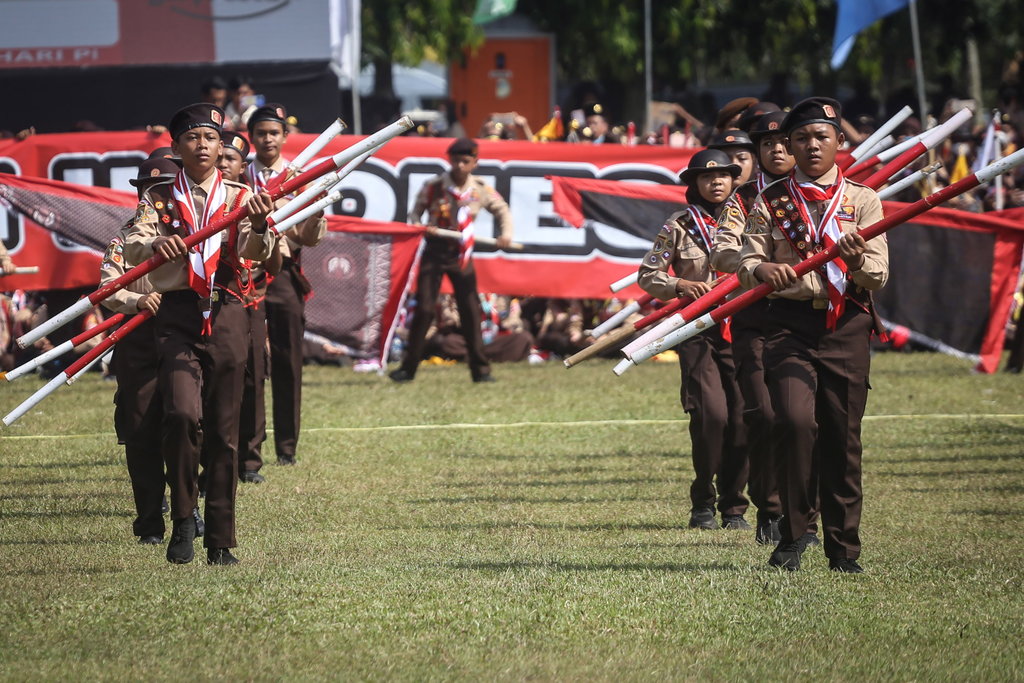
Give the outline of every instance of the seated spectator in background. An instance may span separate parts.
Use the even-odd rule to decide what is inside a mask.
[[[480,295],[483,314],[481,321],[481,333],[484,343],[484,352],[491,362],[516,362],[526,360],[533,345],[533,336],[524,330],[518,303],[506,297]],[[445,293],[439,300],[435,327],[428,335],[424,353],[427,357],[434,356],[449,360],[464,361],[467,353],[465,339],[461,331],[461,323],[454,297]]]
[[[40,353],[50,350],[53,346],[45,336],[27,349],[20,349],[16,342],[17,338],[28,332],[47,318],[46,307],[39,293],[16,290],[5,294],[0,292],[0,371],[8,371],[26,362]]]
[[[583,301],[575,299],[550,299],[543,316],[537,338],[536,345],[539,350],[554,353],[562,357],[571,355],[590,345],[594,340],[585,333],[585,318]]]

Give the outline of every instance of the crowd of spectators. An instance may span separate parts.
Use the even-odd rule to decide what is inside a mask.
[[[725,130],[744,127],[754,115],[790,105],[791,101],[769,102],[762,97],[785,95],[785,88],[776,83],[761,97],[739,97],[712,111],[701,101],[701,118],[691,113],[683,102],[650,102],[650,120],[656,124],[649,131],[611,118],[608,111],[616,109],[599,100],[599,88],[579,88],[569,111],[555,110],[550,121],[531,123],[516,111],[494,113],[473,129],[479,139],[503,140],[560,141],[580,144],[665,145],[677,148],[700,148]],[[594,341],[588,332],[626,303],[614,298],[603,300],[573,300],[538,298],[515,299],[481,294],[485,308],[484,337],[495,360],[540,362],[573,354]],[[958,97],[947,97],[929,124],[941,122],[966,105],[976,116],[933,153],[923,157],[893,180],[940,161],[939,169],[895,198],[910,202],[966,175],[980,159],[1011,153],[1019,148],[1024,127],[1024,76],[1020,59],[1007,70],[994,109]],[[44,313],[46,301],[55,297],[17,291],[0,295],[0,370],[8,369],[24,358],[26,352],[18,350],[13,340]],[[226,82],[216,76],[202,83],[198,93],[202,100],[225,108],[225,129],[244,130],[248,115],[264,102],[251,77],[238,76]],[[994,183],[951,200],[953,208],[976,212],[1024,207],[1024,167]],[[888,116],[870,96],[866,84],[859,84],[845,106],[844,130],[850,149],[869,136]],[[458,316],[450,302],[443,298],[428,350],[441,360],[459,361]],[[464,135],[466,124],[457,121],[443,105],[442,110],[412,131],[415,135],[455,137]],[[897,142],[920,133],[923,127],[918,117],[909,117],[894,133]],[[314,344],[311,357],[336,360],[343,352]],[[19,132],[0,131],[0,138],[24,139],[36,133],[32,127]],[[90,121],[78,121],[71,130],[92,131],[100,128]],[[289,132],[299,131],[296,117],[288,117]],[[52,340],[43,340],[29,355],[48,348]],[[146,129],[162,133],[162,125],[153,124]],[[400,333],[394,351],[401,353]]]

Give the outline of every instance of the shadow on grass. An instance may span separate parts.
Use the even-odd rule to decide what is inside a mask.
[[[14,570],[5,570],[5,576],[61,576],[66,575],[68,570],[65,568],[38,568],[34,569]],[[118,568],[76,568],[73,572],[77,575],[91,575],[122,574],[124,569]]]
[[[530,503],[535,504],[584,504],[630,502],[651,502],[667,500],[669,497],[639,496],[597,497],[571,497],[567,496],[555,497],[536,497],[514,496],[510,497],[494,496],[466,496],[462,497],[438,497],[415,499],[406,502],[416,505],[433,504],[491,503],[496,504]]]
[[[87,493],[63,494],[35,493],[21,492],[0,494],[0,501],[9,500],[38,500],[42,501],[75,500],[80,500],[84,498],[95,499],[116,499],[121,500],[125,499],[125,494],[112,492],[100,492],[92,491]]]
[[[903,463],[960,463],[976,461],[998,461],[1020,459],[1020,454],[968,454],[960,456],[940,456],[908,458],[894,458],[893,461]]]
[[[491,486],[500,487],[551,487],[584,486],[618,485],[633,484],[678,484],[680,480],[672,478],[633,477],[631,478],[597,479],[534,480],[519,481],[513,480],[500,480],[446,483],[442,485],[446,488],[475,488]]]
[[[48,510],[30,511],[16,510],[14,511],[4,511],[0,512],[0,519],[14,518],[17,519],[26,519],[46,517],[75,518],[125,518],[133,516],[128,511],[103,510]]]
[[[10,545],[15,546],[80,546],[84,547],[97,546],[114,546],[127,544],[128,540],[90,539],[75,539],[50,538],[46,539],[32,539],[0,540],[0,546]]]
[[[1019,509],[977,509],[975,510],[962,510],[954,511],[953,514],[1002,517],[1020,517],[1022,513]]]
[[[703,573],[708,571],[737,572],[742,571],[739,567],[723,563],[643,563],[639,562],[621,563],[596,563],[592,564],[557,562],[523,561],[511,561],[507,562],[463,562],[446,565],[450,568],[500,572],[543,569],[560,572],[610,571],[671,572]]]
[[[125,467],[124,463],[113,462],[108,459],[103,460],[68,462],[23,463],[8,464],[4,464],[3,468],[44,469],[87,468],[90,467],[114,467],[112,466]]]
[[[8,479],[0,480],[0,485],[7,486],[37,486],[60,485],[75,485],[87,483],[106,483],[127,479],[127,474],[123,477],[119,476],[78,478],[74,477],[60,478],[36,479]]]
[[[908,488],[903,490],[912,493],[926,494],[939,493],[962,493],[966,494],[985,493],[1016,494],[1015,495],[1024,494],[1024,484],[1012,484],[1010,485],[988,486],[981,485],[966,487],[934,487]]]
[[[927,478],[975,476],[994,476],[1012,474],[1021,474],[1022,470],[1019,468],[998,468],[992,469],[950,470],[946,471],[930,472],[904,472],[882,471],[876,470],[870,473],[875,476],[903,478]]]

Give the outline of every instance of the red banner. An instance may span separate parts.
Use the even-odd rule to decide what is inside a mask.
[[[480,163],[475,173],[494,186],[511,206],[515,227],[515,239],[526,247],[522,252],[504,254],[478,244],[474,254],[481,291],[521,295],[572,297],[607,297],[607,284],[629,273],[649,246],[635,236],[604,224],[578,230],[559,217],[553,209],[551,176],[673,184],[695,150],[660,147],[587,146],[556,143],[499,142],[480,143]],[[35,135],[24,141],[0,141],[0,171],[132,192],[128,181],[151,150],[169,144],[168,137],[139,132]],[[408,137],[391,141],[345,180],[343,199],[331,208],[334,214],[383,222],[404,222],[421,185],[432,176],[447,169],[447,139]],[[51,265],[67,259],[48,234],[32,231],[32,220],[17,216],[0,217],[0,234],[17,264],[40,266],[51,272],[50,286],[69,287],[87,284],[75,269],[53,273]],[[314,135],[290,135],[285,146],[285,156],[294,156],[313,139]],[[494,226],[490,214],[482,213],[476,226],[477,235],[494,236]],[[323,153],[334,154],[361,138],[340,135]],[[41,280],[12,279],[5,287],[40,287]],[[93,259],[86,270],[95,272]]]

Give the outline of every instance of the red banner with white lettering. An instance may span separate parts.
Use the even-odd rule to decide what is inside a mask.
[[[607,284],[631,272],[649,245],[635,235],[597,222],[578,229],[557,215],[552,205],[552,176],[673,184],[695,150],[663,147],[584,146],[563,143],[493,142],[480,142],[480,163],[475,172],[509,201],[515,225],[514,239],[524,245],[524,251],[504,253],[477,243],[474,253],[480,291],[506,294],[569,297],[603,297],[608,295]],[[23,141],[0,141],[0,172],[134,192],[128,181],[151,150],[170,144],[168,137],[142,132],[98,132],[33,136]],[[335,215],[381,222],[404,222],[423,182],[448,168],[446,151],[451,139],[402,137],[388,143],[343,182],[343,199],[330,209]],[[4,288],[67,288],[90,284],[77,268],[52,269],[51,265],[69,262],[68,249],[57,244],[48,232],[36,232],[27,216],[0,216],[0,235],[17,265],[40,265],[46,275],[10,277]],[[288,136],[284,156],[294,156],[314,138],[311,134]],[[494,236],[493,219],[484,211],[475,226],[477,236]],[[361,138],[341,135],[324,150],[323,155],[337,153]]]

